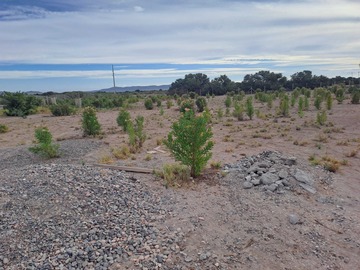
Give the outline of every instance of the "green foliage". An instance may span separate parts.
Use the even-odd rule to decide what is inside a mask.
[[[345,92],[342,88],[338,88],[340,89],[337,89],[335,94],[336,96],[336,98],[339,104],[341,104],[345,98]]]
[[[314,102],[314,105],[318,111],[319,110],[321,109],[322,97],[320,95],[316,95]]]
[[[127,131],[129,138],[130,151],[135,154],[143,145],[146,139],[146,135],[143,129],[144,125],[144,117],[142,116],[137,116],[134,123],[130,120],[127,126]]]
[[[194,101],[191,99],[186,99],[182,101],[180,105],[180,112],[184,113],[184,112],[188,110],[193,110],[194,112]]]
[[[352,104],[359,104],[360,102],[360,90],[355,90],[357,91],[353,91],[351,101]]]
[[[226,98],[225,103],[226,108],[230,108],[230,107],[232,103],[231,96],[228,95]]]
[[[101,126],[98,121],[96,114],[96,109],[92,107],[86,107],[83,112],[82,115],[82,126],[84,134],[84,136],[95,136],[99,134],[100,134],[101,128]]]
[[[162,106],[160,107],[160,111],[159,111],[161,116],[165,115],[164,114],[164,110]]]
[[[52,135],[49,130],[45,127],[40,127],[35,130],[35,137],[37,141],[37,145],[33,146],[28,149],[32,152],[35,153],[47,158],[52,158],[59,157],[59,145],[55,144],[52,143]]]
[[[145,108],[148,110],[152,110],[153,108],[153,100],[150,98],[146,98],[144,102]]]
[[[5,92],[2,98],[4,104],[5,114],[9,116],[16,116],[25,117],[30,114],[32,114],[36,112],[36,107],[41,105],[41,99],[37,98],[37,97],[18,92],[16,93]]]
[[[279,114],[285,117],[288,117],[289,115],[289,99],[288,95],[285,94],[281,99],[279,107]]]
[[[156,104],[157,102],[157,107],[161,107],[162,103],[161,99],[157,99]]]
[[[167,100],[166,105],[169,110],[173,105],[174,105],[172,101],[171,100]]]
[[[333,101],[332,97],[331,92],[328,91],[326,95],[326,100],[327,110],[331,110],[332,108]]]
[[[170,149],[176,160],[180,161],[181,163],[190,167],[191,176],[198,177],[212,155],[211,151],[215,143],[209,140],[213,137],[212,136],[211,128],[207,124],[206,120],[204,116],[196,116],[192,110],[184,113],[180,119],[172,125],[172,129],[168,136],[167,140],[163,143]]]
[[[195,101],[198,111],[199,112],[203,112],[205,109],[207,105],[206,99],[203,97],[199,97],[196,99],[196,103]]]
[[[298,113],[302,112],[304,109],[304,101],[303,97],[299,97],[298,104]]]
[[[309,97],[307,96],[305,96],[304,101],[304,110],[308,111],[310,106],[309,101]]]
[[[119,113],[116,120],[118,125],[118,126],[122,127],[123,131],[127,132],[127,127],[128,123],[132,120],[130,118],[130,114],[127,110],[123,109],[119,111]]]
[[[322,112],[318,112],[317,115],[317,123],[322,126],[325,125],[325,124],[327,120],[327,116],[326,111],[320,111]]]
[[[3,133],[9,132],[7,131],[9,130],[7,126],[3,124],[0,124],[0,134]]]
[[[244,119],[244,108],[242,104],[237,102],[237,103],[234,104],[234,107],[233,116],[239,120],[237,121],[243,121]]]
[[[294,107],[296,102],[296,98],[297,100],[296,95],[292,94],[291,97],[291,107]]]
[[[50,110],[53,115],[56,116],[68,116],[74,114],[76,111],[76,109],[72,106],[71,105],[66,103],[61,103],[63,104],[55,104],[50,106]]]
[[[173,164],[165,164],[162,169],[163,170],[155,172],[160,176],[160,177],[164,179],[164,185],[167,187],[171,186],[172,187],[178,187],[185,182],[189,181],[190,177],[190,171],[188,166],[175,163]]]
[[[246,100],[246,112],[247,116],[251,119],[249,120],[252,120],[254,113],[254,108],[252,98],[250,95]]]

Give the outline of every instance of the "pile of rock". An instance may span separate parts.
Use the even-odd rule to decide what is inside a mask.
[[[225,165],[224,172],[229,173],[235,173],[237,178],[243,181],[243,189],[250,189],[256,187],[266,191],[281,193],[285,192],[285,190],[290,190],[298,185],[310,193],[315,194],[316,190],[314,186],[314,179],[311,173],[304,171],[297,166],[297,159],[294,157],[289,157],[275,151],[265,151],[260,154],[244,158],[237,163]]]

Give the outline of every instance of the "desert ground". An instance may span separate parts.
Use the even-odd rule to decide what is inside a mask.
[[[161,178],[153,174],[132,173],[97,167],[93,164],[121,165],[161,170],[162,166],[175,161],[161,141],[167,136],[173,122],[179,118],[180,114],[177,104],[170,108],[163,107],[164,113],[160,114],[160,109],[146,110],[142,101],[131,105],[128,110],[133,118],[137,115],[144,115],[147,138],[141,150],[125,159],[117,159],[112,152],[127,144],[128,136],[115,122],[119,110],[98,111],[97,115],[103,131],[102,135],[94,138],[83,138],[80,113],[72,116],[54,117],[49,114],[37,114],[22,118],[0,116],[0,123],[9,127],[9,131],[0,135],[0,243],[0,269],[360,269],[360,105],[353,105],[348,98],[341,105],[334,101],[332,110],[327,111],[327,121],[323,127],[316,124],[317,111],[312,104],[302,118],[297,115],[297,106],[290,108],[290,117],[276,117],[277,101],[270,110],[266,105],[255,100],[254,107],[262,113],[250,120],[239,121],[230,115],[218,119],[216,111],[221,107],[225,113],[225,96],[207,99],[211,114],[214,146],[211,162],[221,162],[221,168],[217,170],[208,167],[200,178],[168,187]],[[248,189],[243,187],[244,175],[234,168],[244,159],[258,156],[265,151],[273,151],[281,156],[295,158],[296,166],[312,177],[314,193],[294,184],[288,188],[273,192],[257,185]],[[134,210],[146,212],[135,219],[128,210],[129,218],[157,232],[154,241],[146,234],[138,244],[129,244],[133,231],[126,232],[126,224],[119,229],[128,237],[98,234],[97,238],[77,237],[80,232],[87,235],[95,228],[116,233],[115,224],[121,220],[120,214],[113,220],[107,216],[117,214],[118,207],[110,208],[110,203],[122,196],[128,196],[124,189],[129,185],[128,192],[133,192]],[[47,126],[63,152],[62,158],[47,160],[35,156],[26,149],[33,144],[35,127]],[[334,173],[323,168],[322,161],[335,162],[339,167]],[[147,202],[149,195],[155,211],[143,210],[142,197]],[[89,244],[94,249],[95,241],[103,244],[87,257]],[[102,205],[94,213],[84,211],[86,206]],[[107,220],[103,227],[96,225],[93,220]],[[50,233],[32,239],[32,235],[41,234],[41,229]],[[321,162],[315,166],[309,160],[310,156]],[[46,193],[58,189],[57,195]],[[60,238],[69,234],[72,240]],[[81,211],[71,209],[76,204]],[[119,189],[118,197],[111,194]],[[69,251],[73,246],[79,252]],[[83,180],[82,175],[87,176],[88,181]],[[123,250],[117,254],[116,247]],[[295,216],[297,221],[288,221]]]

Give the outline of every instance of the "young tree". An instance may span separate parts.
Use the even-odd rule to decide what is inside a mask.
[[[246,101],[246,112],[248,116],[250,119],[251,120],[252,120],[254,113],[254,108],[252,100],[252,98],[253,97],[249,96]]]
[[[191,176],[198,177],[212,155],[211,151],[213,147],[214,143],[210,140],[213,136],[211,129],[207,124],[207,122],[204,116],[195,116],[194,111],[186,111],[179,120],[172,125],[172,130],[169,134],[165,144],[170,150],[176,159],[185,165],[189,166],[191,171]]]
[[[124,109],[120,110],[120,111],[116,120],[118,125],[122,127],[125,132],[127,131],[127,126],[129,122],[130,121],[131,121],[130,117],[130,113],[126,110]]]
[[[86,107],[83,112],[82,117],[82,127],[84,132],[84,136],[95,136],[99,134],[100,134],[101,128],[101,126],[98,121],[96,114],[96,109],[92,107]]]

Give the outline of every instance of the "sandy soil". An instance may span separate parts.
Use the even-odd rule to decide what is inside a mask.
[[[319,158],[330,157],[344,163],[333,176],[331,184],[319,184],[316,196],[300,191],[283,195],[271,195],[254,190],[244,190],[239,187],[236,194],[230,186],[232,180],[215,175],[211,185],[202,183],[185,188],[165,189],[161,181],[153,176],[136,176],[142,181],[153,188],[163,189],[164,196],[173,196],[177,202],[177,215],[168,219],[166,226],[173,228],[181,227],[186,233],[186,243],[182,248],[185,255],[195,258],[210,249],[212,256],[205,264],[189,262],[188,269],[359,269],[360,261],[360,206],[359,202],[360,186],[360,106],[350,104],[348,99],[342,104],[337,104],[335,100],[332,110],[328,112],[327,126],[318,127],[315,123],[317,112],[312,105],[310,111],[306,111],[303,118],[298,117],[295,108],[291,108],[291,118],[275,118],[276,102],[270,111],[265,104],[256,102],[254,107],[270,117],[260,119],[255,116],[253,120],[238,121],[231,117],[216,118],[216,110],[221,107],[225,113],[224,96],[209,100],[209,107],[214,116],[212,125],[215,144],[212,161],[219,161],[223,164],[235,162],[245,156],[253,155],[266,150],[275,150],[298,158],[301,163],[307,166],[316,174],[321,170],[310,165],[308,159],[312,154]],[[159,147],[167,153],[158,152],[149,154],[169,132],[171,124],[180,116],[176,105],[169,109],[164,107],[164,114],[160,115],[159,109],[145,110],[143,103],[137,103],[129,109],[132,116],[141,115],[145,116],[145,129],[148,136],[142,151],[125,160],[117,160],[111,153],[111,148],[118,148],[127,144],[127,136],[116,124],[117,110],[97,112],[104,134],[98,139],[104,146],[83,158],[88,163],[110,162],[115,165],[124,165],[151,168],[161,168],[163,164],[174,161],[163,145]],[[55,117],[40,114],[30,116],[26,119],[10,117],[0,117],[0,123],[7,125],[11,131],[0,135],[0,148],[7,148],[22,145],[31,145],[35,128],[39,126],[47,126],[57,141],[82,138],[81,123],[81,115],[62,117]],[[290,225],[287,218],[289,213],[297,213],[303,221],[300,225]],[[174,265],[181,258],[174,258],[168,262]],[[319,202],[319,197],[328,199],[328,203]]]

